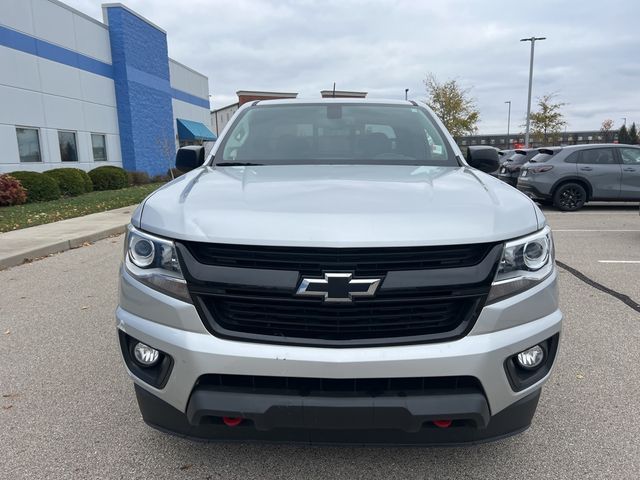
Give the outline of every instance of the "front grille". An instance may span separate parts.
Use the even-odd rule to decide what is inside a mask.
[[[484,289],[474,291],[440,292],[434,295],[424,291],[423,295],[379,294],[375,299],[354,301],[350,304],[339,304],[329,305],[318,300],[301,299],[289,295],[257,294],[231,290],[224,293],[199,296],[199,302],[213,321],[226,332],[242,333],[251,336],[270,336],[275,342],[292,343],[336,343],[365,341],[370,344],[380,339],[439,341],[443,339],[461,336],[467,329],[484,297]],[[293,339],[307,339],[307,342],[297,342]]]
[[[376,275],[383,275],[390,271],[398,271],[465,267],[475,265],[481,261],[495,244],[491,243],[421,247],[361,248],[325,248],[257,246],[216,244],[193,242],[183,242],[196,260],[203,264],[257,269],[297,271],[306,275],[318,275],[325,271],[344,271],[353,272],[355,276]]]
[[[347,249],[244,246],[179,242],[178,249],[181,263],[194,304],[208,330],[219,337],[266,343],[335,347],[351,347],[450,341],[464,336],[470,331],[486,300],[501,250],[497,244],[484,244],[440,247],[352,248]],[[373,297],[353,297],[352,302],[324,302],[321,297],[303,297],[295,294],[302,277],[319,276],[327,272],[351,272],[357,278],[375,277],[381,279],[381,285]],[[437,286],[439,278],[455,279],[455,285]]]
[[[251,394],[262,394],[306,396],[356,397],[379,396],[407,396],[478,392],[484,393],[478,378],[467,376],[424,377],[387,378],[332,379],[324,378],[281,377],[263,376],[215,374],[207,374],[198,379],[196,387],[223,392],[235,392]]]

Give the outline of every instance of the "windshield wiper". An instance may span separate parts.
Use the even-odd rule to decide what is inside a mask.
[[[214,163],[213,167],[218,166],[222,167],[239,166],[260,166],[264,165],[259,163],[241,162],[223,162],[219,163]]]

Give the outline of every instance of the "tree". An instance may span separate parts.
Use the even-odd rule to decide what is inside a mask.
[[[635,122],[631,124],[631,126],[628,133],[629,137],[629,141],[628,143],[633,145],[638,144],[638,135]]]
[[[173,180],[175,177],[175,173],[173,168],[175,164],[176,146],[175,141],[172,140],[171,137],[163,136],[156,136],[156,146],[158,147],[160,154],[162,158],[161,163],[167,162],[167,170],[166,174],[170,176]]]
[[[612,130],[614,123],[615,122],[611,119],[605,119],[602,123],[600,130],[602,134],[603,140],[605,143],[609,143],[613,141],[613,134]]]
[[[618,143],[623,144],[629,144],[630,142],[629,134],[627,130],[626,125],[622,124],[624,125],[619,129],[618,136]]]
[[[439,82],[434,75],[429,73],[424,81],[428,96],[426,102],[448,129],[452,136],[457,137],[467,134],[474,134],[477,130],[477,124],[479,121],[479,112],[477,108],[475,100],[470,95],[470,88],[464,88],[454,79],[450,79],[443,83]]]
[[[539,110],[530,114],[531,127],[531,135],[535,142],[547,144],[549,137],[554,138],[561,132],[563,126],[567,123],[564,119],[564,116],[560,110],[566,103],[559,102],[553,104],[553,100],[556,94],[550,93],[539,98],[537,103]]]

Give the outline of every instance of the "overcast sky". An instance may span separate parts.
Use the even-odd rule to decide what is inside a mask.
[[[536,43],[533,97],[555,92],[559,101],[568,103],[564,108],[569,129],[598,129],[605,118],[613,119],[617,129],[624,120],[640,122],[640,3],[636,0],[529,1],[419,0],[230,0],[126,0],[124,4],[168,31],[169,56],[207,75],[214,109],[235,102],[237,89],[299,92],[299,97],[318,98],[321,89],[330,89],[335,80],[338,89],[366,91],[375,98],[402,98],[407,87],[411,98],[425,99],[423,80],[427,72],[432,72],[441,80],[456,78],[464,87],[470,87],[480,111],[479,133],[505,133],[508,113],[505,100],[512,100],[512,132],[522,131],[526,109],[530,43],[518,42],[522,37],[547,36],[547,40]],[[68,4],[102,21],[100,2],[93,0],[63,0]]]

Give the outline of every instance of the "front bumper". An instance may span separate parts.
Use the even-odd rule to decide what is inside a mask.
[[[289,415],[281,412],[271,415],[263,415],[262,420],[279,422],[288,426],[271,429],[258,429],[252,420],[246,420],[236,427],[231,428],[219,422],[205,422],[195,425],[189,421],[188,415],[176,409],[136,384],[135,389],[137,400],[145,422],[152,427],[161,431],[196,440],[255,441],[268,441],[302,443],[380,444],[385,445],[448,445],[480,443],[500,439],[523,431],[527,429],[535,412],[540,395],[539,389],[523,398],[492,417],[485,428],[454,422],[450,428],[439,428],[433,424],[427,424],[413,433],[401,429],[381,428],[372,428],[373,422],[368,423],[366,428],[351,428],[337,425],[337,422],[351,422],[353,411],[342,407],[328,411],[316,416],[313,412],[307,412],[307,417],[312,418],[316,424],[315,428],[303,428],[291,427]],[[385,420],[402,422],[403,418],[399,410],[394,413],[382,416]],[[317,425],[328,419],[334,422],[328,426],[338,428],[318,428]],[[380,410],[374,412],[379,416]]]
[[[346,379],[463,376],[475,377],[480,383],[483,391],[482,399],[457,397],[458,407],[449,409],[456,402],[432,403],[427,399],[409,406],[407,400],[393,400],[400,403],[358,405],[365,421],[351,425],[348,435],[340,437],[357,443],[354,431],[372,433],[365,438],[378,438],[374,432],[388,432],[384,438],[390,443],[429,443],[429,438],[438,443],[480,441],[517,432],[529,426],[541,387],[548,375],[522,391],[514,391],[510,385],[504,367],[506,358],[560,333],[562,314],[557,308],[556,273],[526,292],[485,307],[469,335],[456,341],[435,344],[356,348],[323,348],[251,343],[217,338],[206,330],[193,305],[168,297],[141,284],[123,272],[121,279],[121,301],[116,313],[118,328],[125,333],[166,353],[174,359],[174,365],[165,386],[160,389],[152,387],[129,371],[135,383],[139,402],[146,422],[162,429],[193,437],[228,436],[234,429],[201,421],[204,414],[193,414],[193,402],[200,398],[201,412],[209,410],[212,416],[239,415],[252,419],[251,423],[255,428],[262,421],[272,425],[265,430],[251,428],[249,438],[265,439],[275,434],[285,440],[307,441],[305,435],[311,435],[314,441],[330,441],[342,428],[314,428],[314,421],[326,426],[329,414],[324,405],[321,411],[308,411],[308,405],[296,411],[294,399],[284,399],[282,405],[291,406],[289,423],[268,417],[257,418],[261,411],[220,408],[220,398],[202,399],[197,386],[200,377],[211,373],[241,375]],[[472,422],[434,433],[433,427],[411,432],[414,422],[424,425],[436,418],[463,418]],[[379,415],[383,422],[408,422],[410,426],[393,430],[388,423],[379,429],[364,429],[373,415]],[[349,411],[349,405],[337,403],[331,411]],[[293,435],[292,430],[308,430],[315,433]],[[403,410],[415,418],[401,420]],[[275,424],[287,425],[287,428],[272,428]]]

